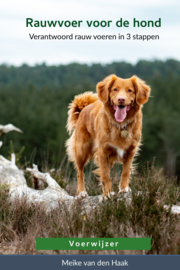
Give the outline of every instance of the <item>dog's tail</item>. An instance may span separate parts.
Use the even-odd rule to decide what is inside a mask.
[[[74,100],[70,103],[68,109],[69,107],[68,115],[67,126],[66,126],[69,133],[73,132],[72,131],[76,126],[77,121],[80,113],[83,109],[84,108],[90,104],[98,100],[98,96],[92,92],[85,92],[85,93],[75,96]]]

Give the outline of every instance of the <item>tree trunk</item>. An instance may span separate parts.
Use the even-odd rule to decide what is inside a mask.
[[[173,149],[168,148],[167,151],[166,163],[166,167],[167,173],[169,178],[175,177],[176,175],[176,163],[177,155],[174,151]]]

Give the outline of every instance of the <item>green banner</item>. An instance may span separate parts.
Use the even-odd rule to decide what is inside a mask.
[[[36,250],[150,250],[151,248],[151,238],[36,238]]]

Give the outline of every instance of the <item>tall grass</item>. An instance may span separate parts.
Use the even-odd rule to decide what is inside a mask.
[[[120,200],[118,195],[111,199],[104,201],[85,218],[81,216],[82,201],[76,201],[70,212],[62,204],[58,209],[51,211],[48,215],[42,206],[34,204],[29,205],[26,200],[17,200],[12,204],[8,198],[8,188],[5,186],[1,186],[0,191],[0,253],[7,254],[100,254],[180,254],[180,226],[179,217],[171,214],[171,207],[168,211],[164,209],[164,204],[170,205],[180,203],[180,194],[176,179],[172,180],[167,179],[163,174],[162,170],[155,169],[154,164],[143,166],[141,171],[131,179],[130,186],[132,190],[132,201],[129,205],[125,199]],[[151,251],[36,251],[35,244],[36,237],[151,237]],[[70,177],[69,166],[64,160],[57,170],[50,171],[52,175],[61,186],[66,189],[69,194],[75,195],[76,191],[76,181],[74,176]],[[92,196],[101,194],[101,187],[92,173],[92,166],[89,164],[89,171],[86,172],[86,186],[88,194]],[[120,169],[116,167],[112,172],[112,177],[113,189],[117,194],[120,175]],[[26,175],[30,186],[30,178]],[[50,170],[46,164],[46,170]]]

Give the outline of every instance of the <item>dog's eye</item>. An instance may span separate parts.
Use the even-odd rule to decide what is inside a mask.
[[[130,89],[128,89],[128,92],[132,92],[132,90]]]
[[[117,91],[117,88],[115,88],[114,91]]]

